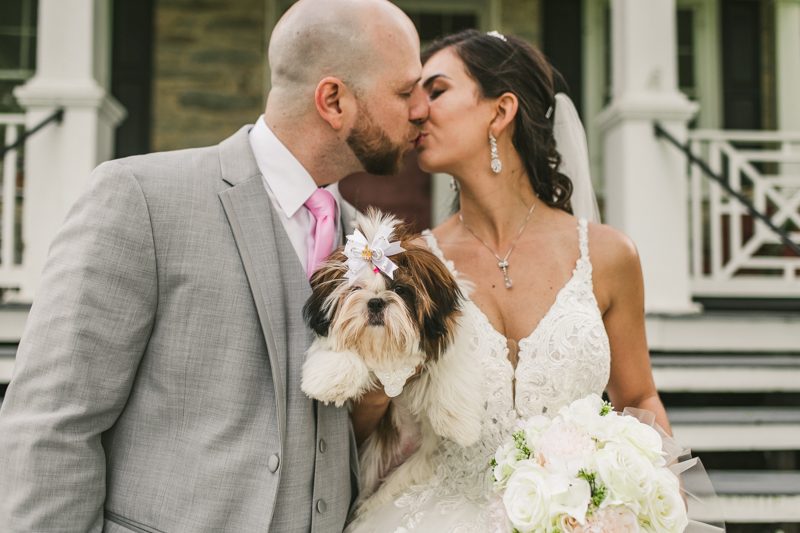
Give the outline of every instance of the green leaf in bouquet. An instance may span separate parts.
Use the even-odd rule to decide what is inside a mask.
[[[597,510],[606,498],[608,494],[608,488],[597,479],[597,472],[591,471],[592,470],[581,469],[578,474],[578,478],[581,478],[585,480],[589,483],[591,491],[591,500],[587,514],[591,514],[593,511]]]
[[[531,450],[527,446],[527,444],[524,430],[521,430],[513,434],[513,438],[515,442],[515,446],[524,454],[529,458],[531,454]]]

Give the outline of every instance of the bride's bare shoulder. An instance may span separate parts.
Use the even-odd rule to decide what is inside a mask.
[[[638,252],[634,242],[630,237],[621,231],[608,225],[591,223],[588,226],[588,242],[590,259],[596,274],[601,274],[606,272],[613,273],[617,276],[625,276],[637,273],[639,277],[641,270]]]

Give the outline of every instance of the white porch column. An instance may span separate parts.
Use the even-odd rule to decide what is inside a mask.
[[[658,121],[678,139],[685,139],[687,122],[699,108],[677,90],[676,9],[674,0],[612,0],[612,103],[598,116],[598,124],[604,138],[605,220],[634,239],[641,258],[645,287],[645,310],[649,313],[678,314],[696,312],[699,307],[691,302],[687,208],[687,177],[685,156],[673,146],[653,136],[653,122]]]
[[[31,301],[52,239],[93,168],[113,155],[115,128],[125,115],[125,109],[110,95],[111,17],[111,0],[39,0],[36,75],[26,84],[15,90],[15,95],[26,111],[27,129],[32,128],[59,107],[66,109],[62,125],[51,124],[28,139],[25,149],[25,179],[23,227],[24,252],[23,265],[27,279],[15,301]]]
[[[800,0],[775,0],[776,42],[777,125],[779,130],[783,131],[796,132],[800,131]],[[800,174],[800,164],[784,164],[781,171],[786,174]],[[800,150],[800,146],[795,145],[793,150]]]

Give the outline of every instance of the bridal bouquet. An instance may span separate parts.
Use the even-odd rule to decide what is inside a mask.
[[[688,519],[678,477],[667,468],[661,433],[634,417],[614,412],[610,404],[594,394],[562,408],[554,418],[536,416],[521,424],[511,440],[500,447],[492,461],[495,494],[491,506],[494,533],[680,533],[687,527]]]

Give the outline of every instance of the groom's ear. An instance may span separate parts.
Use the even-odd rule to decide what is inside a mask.
[[[347,117],[352,114],[352,108],[355,104],[352,91],[340,80],[334,77],[326,77],[320,81],[315,91],[315,102],[317,111],[323,119],[330,124],[333,129],[338,131],[343,128]]]
[[[496,99],[495,110],[495,116],[491,123],[491,128],[495,136],[499,136],[499,133],[512,123],[518,111],[518,98],[512,93],[505,93]]]

